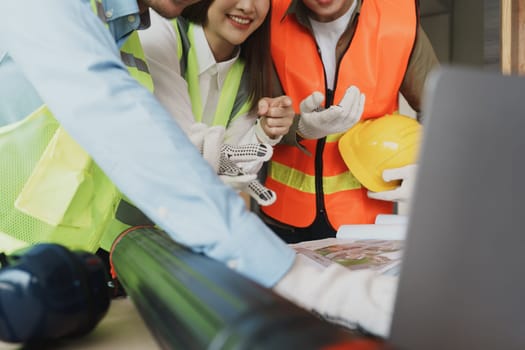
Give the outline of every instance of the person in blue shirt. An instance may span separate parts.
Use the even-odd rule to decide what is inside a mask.
[[[177,242],[226,264],[240,273],[306,307],[337,318],[345,317],[378,334],[387,334],[396,280],[368,271],[355,273],[334,265],[320,271],[276,237],[256,215],[246,209],[244,202],[233,190],[222,182],[170,115],[153,96],[147,74],[147,68],[130,43],[137,30],[148,25],[150,6],[163,16],[170,18],[178,15],[183,8],[197,0],[48,0],[0,1],[0,12],[4,15],[0,24],[0,176],[0,201],[6,201],[5,192],[16,179],[8,176],[13,166],[23,173],[28,157],[38,160],[37,168],[56,164],[57,158],[40,156],[58,148],[65,154],[52,154],[63,161],[57,169],[64,165],[73,170],[64,174],[35,172],[19,191],[31,190],[31,179],[55,186],[59,174],[64,188],[81,183],[88,185],[80,192],[90,190],[92,177],[102,178],[101,183],[109,186],[100,174],[84,171],[92,159],[123,195]],[[41,203],[32,203],[30,198],[19,196],[14,206],[30,211],[51,226],[55,221],[65,222],[67,227],[89,224],[91,217],[68,217],[67,210],[61,216],[50,210],[47,202],[55,204],[77,194],[61,190],[56,196],[52,191]],[[95,209],[107,204],[97,194],[84,204]],[[1,229],[0,242],[18,225],[14,222]],[[37,131],[48,134],[45,142],[29,138]],[[47,146],[39,151],[30,147],[33,143]],[[331,281],[336,282],[337,288],[327,288]],[[4,220],[7,213],[2,210],[0,219]],[[17,130],[17,138],[11,138],[13,130]]]
[[[107,27],[93,12],[89,1],[54,0],[48,2],[26,0],[3,2],[0,6],[1,13],[8,14],[0,26],[0,32],[9,34],[0,37],[1,67],[1,84],[5,87],[21,86],[0,97],[2,126],[12,128],[10,121],[20,122],[30,112],[45,104],[68,134],[84,149],[124,195],[148,217],[181,243],[211,257],[237,266],[238,271],[268,286],[274,284],[289,268],[294,258],[294,252],[284,245],[251,213],[246,210],[244,202],[236,193],[222,183],[171,117],[147,89],[137,83],[123,63],[119,49],[133,32],[149,22],[149,13],[140,11],[151,4],[158,13],[167,16],[177,15],[184,6],[194,1],[176,1],[172,0],[152,1],[108,0],[103,2],[103,13],[107,21]],[[267,249],[264,257],[249,251],[257,239],[262,252]],[[6,106],[19,106],[20,111],[8,112]],[[208,220],[196,220],[196,215],[206,215]],[[245,235],[249,230],[258,234]],[[267,259],[275,264],[262,263]]]

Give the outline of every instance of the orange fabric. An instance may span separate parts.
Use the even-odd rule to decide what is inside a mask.
[[[302,172],[311,176],[315,175],[315,165],[314,161],[307,156],[303,158],[303,151],[298,148],[294,146],[286,145],[280,145],[274,149],[274,153],[272,157],[272,162],[274,161],[283,164],[288,164],[290,159],[296,159],[297,162],[301,162],[300,164],[300,168]],[[310,140],[306,140],[300,143],[312,154],[312,158],[315,153],[315,149],[316,141]],[[279,151],[280,152],[275,152],[278,147]]]
[[[398,91],[404,76],[414,42],[417,25],[416,0],[402,0],[389,2],[377,0],[364,0],[359,17],[359,21],[352,41],[340,64],[335,91],[334,104],[338,103],[349,86],[355,85],[367,96],[362,119],[377,117],[394,112],[398,107]],[[292,0],[274,0],[272,4],[272,40],[271,51],[277,72],[285,93],[293,98],[294,108],[299,113],[299,103],[314,91],[326,91],[323,66],[315,41],[307,30],[295,21],[294,16],[284,16]],[[372,223],[378,213],[392,213],[393,203],[373,200],[366,197],[366,190],[362,188],[323,196],[329,223],[337,230],[341,224]],[[262,208],[264,213],[275,220],[296,227],[308,227],[316,217],[316,205],[315,196],[290,187],[291,184],[279,182],[269,177],[265,185],[276,192],[277,200],[274,204]],[[317,140],[309,140],[301,142],[311,152],[310,156],[288,146],[276,146],[272,160],[291,168],[311,175],[315,174],[315,157]],[[337,141],[326,143],[323,153],[323,176],[334,176],[349,170],[341,159],[337,146]]]
[[[348,168],[342,158],[340,154],[338,146],[338,142],[327,142],[324,147],[323,155],[323,159],[324,163],[330,164],[331,166],[324,169],[324,176],[334,176],[342,173],[348,171]]]
[[[269,215],[267,210],[271,207],[272,216],[278,218],[287,218],[289,222],[293,222],[294,226],[299,227],[306,227],[314,221],[316,214],[314,210],[303,210],[305,203],[314,203],[314,209],[315,209],[315,194],[312,194],[297,190],[289,186],[284,185],[276,181],[270,177],[268,177],[265,184],[268,188],[272,188],[275,192],[278,188],[279,193],[277,201],[281,198],[285,198],[286,199],[277,205],[273,204],[271,206],[260,207],[267,215]]]

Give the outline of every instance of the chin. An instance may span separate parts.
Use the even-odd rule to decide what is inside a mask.
[[[159,14],[164,17],[168,19],[172,19],[180,15],[183,9],[183,7],[182,6],[172,5],[165,5],[167,6],[162,6],[159,8],[152,7]]]

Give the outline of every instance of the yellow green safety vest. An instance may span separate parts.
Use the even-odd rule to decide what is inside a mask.
[[[95,251],[100,247],[108,251],[115,237],[130,226],[115,218],[120,213],[122,217],[131,214],[138,216],[125,221],[130,224],[147,220],[141,213],[123,199],[121,193],[89,156],[63,129],[46,106],[42,105],[23,119],[15,123],[0,127],[0,245],[0,251],[9,252],[27,245],[43,242],[60,243],[72,249]],[[152,92],[153,84],[139,39],[138,35],[135,31],[127,39],[121,49],[121,58],[132,76]],[[101,0],[92,0],[91,5],[96,14],[105,22],[105,18]]]
[[[244,70],[245,63],[239,58],[230,69],[227,75],[222,89],[221,90],[213,122],[213,126],[220,125],[227,128],[233,120],[241,115],[246,113],[250,110],[252,102],[249,98],[246,87],[248,80],[247,75]],[[194,24],[181,17],[172,20],[172,25],[178,37],[178,55],[181,74],[187,82],[188,86],[188,91],[192,106],[192,111],[196,121],[201,123],[202,119],[202,104],[200,92],[198,75],[199,71],[197,56],[194,43]]]

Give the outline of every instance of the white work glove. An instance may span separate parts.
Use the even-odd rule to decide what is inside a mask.
[[[322,103],[325,98],[323,94],[319,92],[315,92],[300,102],[300,109],[301,115],[299,120],[297,132],[306,139],[316,139],[324,137],[330,134],[345,132],[356,123],[360,120],[362,114],[364,109],[365,97],[356,86],[352,86],[346,90],[345,94],[338,105],[333,105],[326,109],[322,109]]]
[[[374,199],[386,201],[392,201],[404,203],[408,203],[412,196],[417,173],[417,164],[411,164],[403,167],[384,170],[382,176],[385,181],[401,180],[401,185],[392,190],[377,192],[368,191],[368,197]]]
[[[211,165],[215,172],[218,172],[221,152],[221,148],[224,139],[225,129],[223,126],[214,126],[210,127],[203,123],[194,123],[189,128],[187,133],[190,140],[197,148],[207,162]]]
[[[376,271],[370,270],[356,270],[352,271],[336,263],[325,268],[313,262],[302,254],[297,254],[294,264],[288,272],[277,284],[274,288],[275,292],[308,310],[316,312],[327,320],[351,328],[360,327],[375,335],[387,337],[389,333],[398,279],[398,276],[383,275]]]
[[[239,191],[245,192],[255,199],[259,205],[264,206],[273,204],[276,199],[276,194],[271,190],[262,185],[257,179],[257,174],[248,174],[237,164],[247,161],[266,161],[270,159],[273,153],[272,147],[267,144],[248,144],[236,146],[225,144],[221,148],[218,175],[224,183]]]

